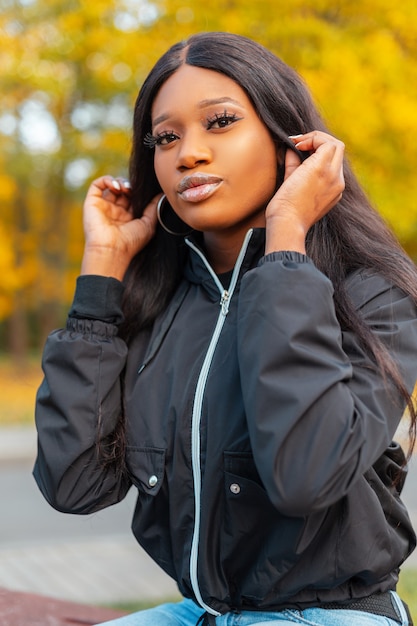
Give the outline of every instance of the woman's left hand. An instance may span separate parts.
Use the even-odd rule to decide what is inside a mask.
[[[310,227],[332,209],[341,198],[345,186],[343,172],[344,144],[330,135],[320,131],[315,131],[291,138],[298,150],[312,153],[305,161],[301,162],[297,154],[288,148],[285,158],[285,172],[284,181],[266,208],[266,230],[267,236],[266,253],[281,250],[293,250],[305,253],[305,238]]]

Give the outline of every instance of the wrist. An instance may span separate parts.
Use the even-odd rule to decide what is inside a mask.
[[[130,260],[118,251],[111,248],[98,248],[100,247],[90,248],[87,247],[84,251],[82,262],[80,275],[94,275],[114,278],[118,280],[122,281],[128,267]]]
[[[291,250],[302,254],[306,254],[306,249],[305,245],[306,233],[305,229],[301,223],[292,216],[275,215],[267,217],[266,222],[266,235],[265,254],[276,252]]]

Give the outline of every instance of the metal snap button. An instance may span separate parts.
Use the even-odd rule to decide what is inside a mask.
[[[155,487],[158,482],[158,479],[156,475],[153,475],[149,477],[148,483],[151,488]]]
[[[230,491],[234,494],[239,494],[241,490],[241,489],[239,485],[240,484],[234,483],[230,485]]]

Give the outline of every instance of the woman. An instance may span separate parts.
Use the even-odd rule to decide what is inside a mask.
[[[415,546],[415,536],[400,496],[404,476],[405,454],[392,440],[404,409],[409,406],[412,438],[416,420],[410,397],[416,379],[417,319],[416,270],[364,196],[344,158],[344,145],[327,132],[300,78],[271,53],[249,39],[225,33],[205,33],[173,46],[156,64],[141,89],[135,108],[130,183],[104,175],[92,183],[84,206],[85,250],[81,273],[66,329],[50,334],[43,359],[45,377],[37,397],[38,456],[34,475],[46,499],[59,511],[87,514],[122,500],[133,483],[139,492],[132,528],[139,543],[177,583],[185,599],[115,621],[121,625],[178,624],[409,624],[409,617],[395,591],[400,566]]]

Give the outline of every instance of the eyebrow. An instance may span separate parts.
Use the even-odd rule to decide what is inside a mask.
[[[209,106],[220,104],[228,102],[236,105],[242,107],[242,103],[228,96],[216,98],[210,99],[205,99],[201,101],[197,105],[199,109],[203,109]],[[167,114],[163,114],[159,116],[152,121],[152,126],[156,126],[156,125],[169,119],[170,115],[169,113]]]

